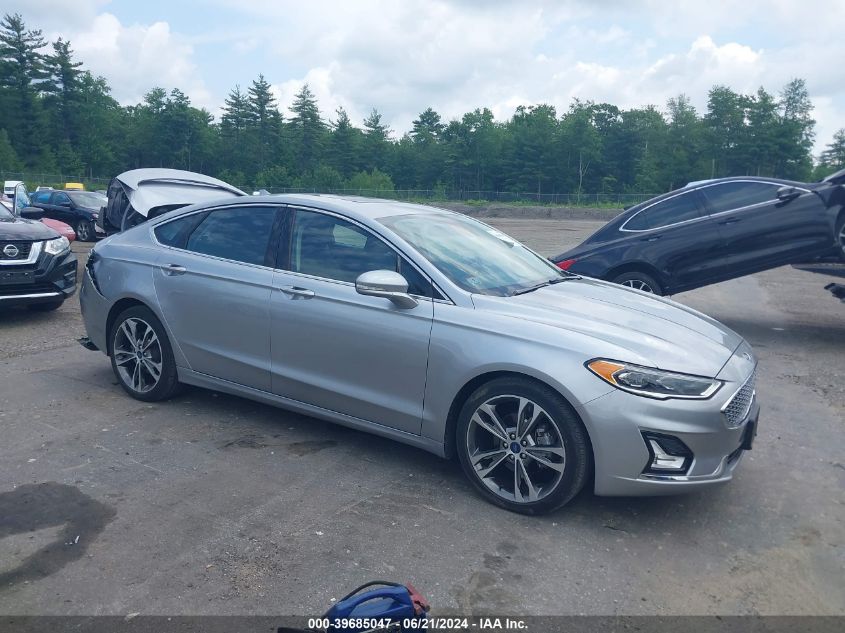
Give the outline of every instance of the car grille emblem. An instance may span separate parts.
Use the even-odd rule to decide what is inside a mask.
[[[18,247],[13,244],[8,244],[3,248],[3,252],[8,258],[12,259],[17,257],[19,253]]]

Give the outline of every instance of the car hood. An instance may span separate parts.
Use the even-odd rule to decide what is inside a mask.
[[[5,219],[0,219],[0,240],[9,241],[36,241],[53,239],[59,236],[57,232],[36,220],[20,219],[17,218],[13,220]]]
[[[627,288],[592,279],[573,279],[525,294],[511,297],[472,296],[477,308],[493,310],[507,316],[533,321],[597,339],[620,348],[620,355],[628,352],[627,356],[614,359],[670,370],[715,377],[744,339],[713,319],[672,301]]]

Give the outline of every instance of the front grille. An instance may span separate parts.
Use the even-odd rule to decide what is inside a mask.
[[[728,403],[724,406],[723,411],[727,425],[731,428],[736,428],[746,417],[750,409],[755,392],[756,368],[740,389],[734,395]]]
[[[18,241],[0,241],[0,260],[8,261],[25,260],[29,257],[32,246],[32,242]]]

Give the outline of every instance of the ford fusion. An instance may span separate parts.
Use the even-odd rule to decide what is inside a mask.
[[[679,304],[637,290],[567,273],[506,235],[471,218],[443,210],[388,201],[288,195],[230,198],[171,211],[96,244],[86,265],[80,300],[88,336],[83,343],[108,355],[118,381],[130,396],[147,402],[169,398],[184,384],[209,388],[276,405],[397,440],[458,461],[481,496],[509,510],[529,514],[548,512],[565,504],[589,482],[598,495],[671,494],[728,482],[754,437],[759,408],[754,389],[756,362],[748,343],[718,322]]]

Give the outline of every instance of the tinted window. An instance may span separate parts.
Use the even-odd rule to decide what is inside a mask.
[[[179,248],[184,248],[188,237],[191,233],[207,215],[206,213],[197,213],[159,225],[154,230],[157,240],[161,243],[168,246]]]
[[[264,265],[268,246],[275,218],[276,210],[272,207],[245,207],[223,209],[210,212],[188,238],[186,245],[187,250],[199,253],[251,264]]]
[[[59,205],[63,205],[70,206],[70,199],[68,195],[62,192],[60,192],[55,194],[52,200],[52,204]]]
[[[48,191],[44,192],[37,192],[30,194],[31,201],[35,203],[46,203],[51,195],[51,192]]]
[[[402,258],[385,242],[373,234],[353,224],[332,216],[316,212],[297,210],[294,223],[291,242],[290,271],[354,283],[360,274],[374,270],[391,270],[401,273],[409,283],[409,293],[429,297],[433,295],[430,281]]]
[[[655,204],[636,214],[624,225],[624,229],[635,230],[644,230],[658,228],[701,217],[700,210],[694,192],[679,195]]]
[[[707,201],[711,213],[718,213],[761,203],[772,202],[777,199],[776,192],[780,186],[765,183],[749,182],[729,182],[700,189]]]

